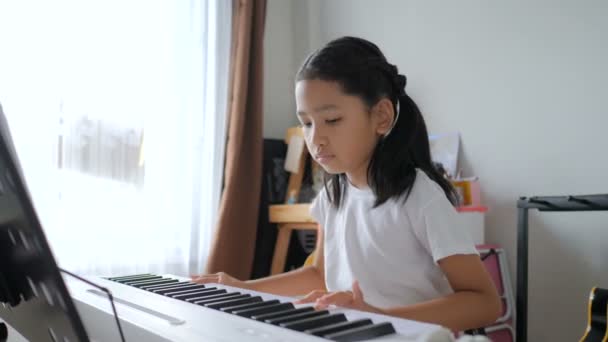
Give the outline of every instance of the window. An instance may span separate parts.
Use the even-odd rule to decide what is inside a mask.
[[[0,98],[9,121],[28,184],[51,246],[61,265],[76,272],[92,274],[114,274],[136,272],[167,272],[184,275],[200,271],[205,260],[219,202],[225,134],[231,9],[231,1],[217,0],[166,1],[162,0],[96,1],[57,0],[52,1],[0,2]]]

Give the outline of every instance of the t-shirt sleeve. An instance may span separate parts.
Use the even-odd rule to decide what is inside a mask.
[[[430,254],[435,262],[452,255],[463,254],[474,254],[479,255],[474,243],[467,229],[463,224],[456,210],[446,197],[442,196],[437,196],[421,209],[419,218],[414,226],[414,229],[420,241]]]
[[[322,225],[323,227],[327,211],[328,200],[324,189],[322,189],[317,195],[313,201],[310,207],[310,214],[316,222]]]

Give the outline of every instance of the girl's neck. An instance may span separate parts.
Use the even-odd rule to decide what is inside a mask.
[[[349,182],[354,186],[359,189],[365,189],[369,187],[367,176],[367,164],[360,168],[359,169],[352,172],[346,172],[346,175]]]
[[[367,182],[366,180],[360,181],[362,180],[356,180],[349,175],[347,173],[347,177],[350,184],[359,189],[365,189],[369,187]]]

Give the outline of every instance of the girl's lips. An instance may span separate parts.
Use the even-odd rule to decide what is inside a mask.
[[[316,159],[319,163],[323,164],[327,163],[333,159],[335,157],[332,155],[318,155],[317,154]]]

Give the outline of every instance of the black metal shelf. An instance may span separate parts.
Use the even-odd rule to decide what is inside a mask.
[[[516,305],[516,341],[521,342],[527,342],[527,314],[528,292],[528,211],[531,209],[536,209],[543,212],[560,212],[583,211],[608,211],[608,194],[593,194],[595,195],[557,196],[544,196],[522,197],[517,201],[518,215],[517,262],[517,282]]]

